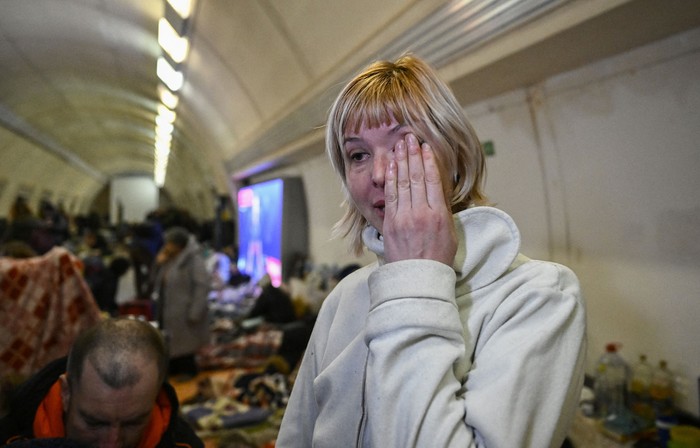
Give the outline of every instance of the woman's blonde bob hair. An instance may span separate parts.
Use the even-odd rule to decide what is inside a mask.
[[[411,128],[419,140],[430,143],[445,173],[449,173],[449,178],[452,183],[450,203],[453,213],[477,204],[484,204],[488,201],[482,191],[485,174],[485,168],[483,151],[475,132],[467,120],[453,93],[430,66],[419,58],[409,54],[401,57],[396,62],[380,61],[371,64],[345,86],[330,109],[326,130],[326,150],[333,167],[342,180],[345,197],[345,214],[334,227],[334,236],[349,237],[351,251],[359,256],[363,252],[362,231],[369,224],[358,210],[349,195],[347,186],[345,153],[343,149],[344,137],[348,132],[357,133],[363,124],[371,128],[390,123],[392,119]]]

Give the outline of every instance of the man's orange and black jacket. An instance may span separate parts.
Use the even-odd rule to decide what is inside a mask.
[[[63,357],[50,363],[14,391],[10,396],[7,414],[0,419],[0,446],[17,440],[63,438],[63,419],[60,395],[59,376],[65,372],[67,359]],[[166,381],[159,395],[148,427],[144,433],[138,448],[203,448],[204,444],[179,414],[179,403],[173,387]]]

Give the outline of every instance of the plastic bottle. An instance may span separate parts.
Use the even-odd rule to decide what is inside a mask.
[[[610,405],[610,394],[606,376],[606,365],[599,361],[596,367],[594,386],[594,414],[596,417],[603,418],[607,416]]]
[[[635,414],[641,417],[646,421],[650,422],[654,422],[654,412],[651,404],[650,391],[653,369],[647,361],[646,355],[641,354],[637,363],[632,366],[630,380],[628,386],[628,405],[630,410]]]
[[[650,396],[652,404],[656,417],[673,415],[673,373],[668,369],[666,360],[660,360],[658,368],[653,370],[650,386]]]
[[[597,415],[602,418],[608,418],[624,414],[626,410],[626,395],[629,373],[629,368],[625,361],[618,353],[618,345],[614,343],[608,343],[604,354],[600,357],[597,368],[597,372],[594,385],[596,408]]]

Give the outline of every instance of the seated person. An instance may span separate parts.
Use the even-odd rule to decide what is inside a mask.
[[[283,290],[272,285],[269,275],[266,274],[260,281],[261,291],[253,307],[248,314],[248,318],[262,318],[265,322],[275,324],[283,324],[292,322],[298,319],[290,295]]]
[[[313,325],[306,317],[302,318],[298,317],[290,295],[285,290],[271,285],[270,276],[266,275],[259,281],[262,288],[261,292],[248,316],[249,320],[260,318],[263,322],[271,324],[283,332],[282,342],[277,353],[286,361],[289,370],[293,369],[303,354],[309,339]]]
[[[0,421],[0,444],[25,439],[64,438],[89,446],[154,447],[204,447],[203,443],[185,421],[180,418],[178,399],[172,386],[165,381],[167,369],[167,356],[165,343],[159,332],[146,322],[127,318],[103,320],[78,336],[67,358],[61,358],[50,363],[17,389],[11,398],[8,413]]]

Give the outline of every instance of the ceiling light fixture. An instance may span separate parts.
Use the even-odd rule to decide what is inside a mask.
[[[174,122],[176,118],[176,112],[167,107],[163,104],[159,104],[157,109],[158,111],[158,116],[156,117],[162,117],[162,119],[169,123],[174,123]],[[158,121],[158,118],[155,120]]]
[[[172,134],[174,130],[174,125],[171,123],[164,122],[161,120],[156,119],[156,126],[155,130],[156,134],[156,139],[162,139],[166,136],[172,138]]]
[[[189,41],[186,35],[189,28],[189,18],[193,9],[193,0],[166,0],[164,15],[158,22],[158,42],[163,51],[163,55],[157,59],[156,70],[157,76],[163,82],[158,87],[160,102],[157,107],[158,114],[155,119],[154,164],[154,181],[159,188],[164,186],[166,176],[168,161],[171,150],[177,115],[175,110],[179,102],[178,91],[184,86],[184,76],[180,68],[189,54]]]
[[[175,92],[181,89],[184,83],[184,77],[182,73],[174,69],[164,57],[159,57],[157,61],[157,75],[162,82],[172,91]]]
[[[161,103],[173,111],[177,107],[179,100],[178,96],[171,91],[163,84],[159,84],[158,89]]]
[[[187,19],[191,14],[193,7],[193,0],[167,0],[167,2],[178,14],[182,19]]]
[[[189,49],[189,43],[187,38],[180,36],[170,23],[164,18],[159,19],[158,34],[158,41],[163,50],[170,56],[175,63],[180,64],[185,60]]]

